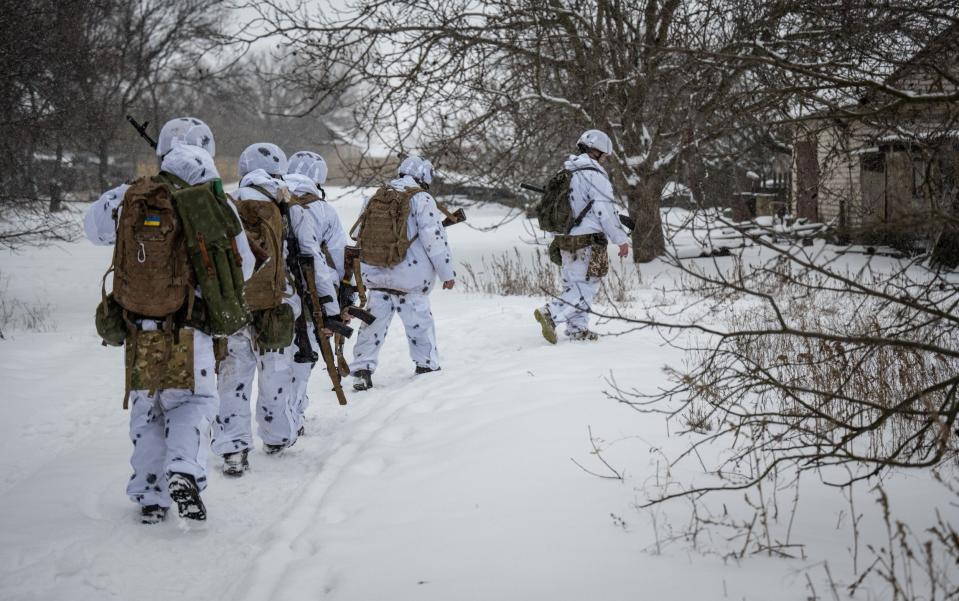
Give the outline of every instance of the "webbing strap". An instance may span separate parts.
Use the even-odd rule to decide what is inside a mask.
[[[253,184],[253,185],[246,186],[250,188],[259,192],[265,196],[272,201],[276,202],[276,197],[265,188],[259,185]]]

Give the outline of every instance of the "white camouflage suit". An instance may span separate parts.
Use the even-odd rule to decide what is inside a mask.
[[[591,200],[593,204],[579,225],[571,230],[570,235],[579,235],[599,233],[605,234],[609,242],[618,246],[628,242],[628,236],[621,226],[610,180],[604,168],[586,153],[570,157],[564,164],[565,169],[572,171],[570,201],[573,218],[578,217]],[[576,252],[562,251],[561,276],[564,288],[558,298],[548,303],[545,307],[556,324],[566,323],[566,336],[572,336],[588,330],[588,316],[594,298],[600,286],[601,278],[586,276],[593,249],[587,247]]]
[[[394,313],[399,314],[405,329],[411,358],[417,367],[439,369],[439,362],[433,317],[430,309],[429,296],[437,277],[442,281],[454,280],[455,276],[452,256],[442,222],[444,216],[431,195],[426,192],[420,192],[410,197],[411,209],[407,224],[407,236],[414,240],[401,263],[393,267],[379,267],[361,264],[362,277],[368,290],[368,310],[377,318],[372,325],[362,324],[359,329],[350,366],[354,375],[360,370],[376,371],[378,355],[385,338]],[[411,175],[403,175],[389,183],[389,187],[399,190],[420,186]],[[416,167],[408,165],[407,161],[420,161],[428,166],[431,180],[432,166],[426,161],[414,156],[406,159],[401,167],[401,173],[416,173]],[[405,293],[401,294],[376,289],[385,289]],[[422,182],[426,174],[416,175]]]
[[[323,290],[336,286],[344,278],[344,253],[347,242],[346,234],[336,211],[324,200],[309,203],[305,208],[295,207],[291,209],[290,218],[297,233],[301,251],[313,255],[317,281],[317,290],[323,295]],[[288,173],[285,179],[291,193],[297,196],[312,194],[324,197],[318,186],[325,182],[326,168],[322,158],[317,153],[298,152],[290,157]],[[314,364],[293,362],[294,381],[292,403],[298,427],[303,425],[306,411],[309,405],[308,384]],[[319,350],[312,325],[308,325],[307,330],[310,343],[315,353]],[[322,247],[324,242],[335,266],[329,269]],[[290,351],[296,353],[295,344]]]
[[[167,490],[167,478],[174,473],[188,474],[193,477],[200,491],[204,490],[207,482],[206,471],[211,427],[217,408],[215,364],[211,337],[194,329],[194,390],[170,389],[159,390],[152,396],[145,390],[130,391],[130,437],[134,446],[130,462],[134,471],[127,485],[128,497],[142,506],[157,505],[168,508],[172,502]],[[192,185],[209,181],[219,177],[210,154],[198,146],[176,145],[164,157],[160,170],[173,174]],[[86,236],[96,245],[113,245],[116,240],[116,223],[113,217],[113,209],[118,209],[128,186],[122,185],[103,194],[85,214],[84,225]],[[243,276],[248,279],[252,273],[255,261],[245,235],[241,233],[235,240],[241,255]],[[149,319],[137,320],[138,326],[147,331],[157,329],[157,322]],[[201,298],[203,292],[197,288],[196,295]]]
[[[220,402],[214,433],[213,450],[220,455],[239,452],[252,447],[252,426],[250,401],[254,376],[257,375],[256,416],[258,437],[267,445],[290,446],[296,441],[299,420],[292,406],[294,381],[293,360],[293,347],[277,351],[261,352],[254,348],[250,327],[248,326],[228,338],[228,353],[220,365],[218,386]],[[236,200],[272,201],[273,200],[251,186],[262,188],[275,197],[285,185],[281,180],[275,179],[259,168],[243,176],[235,196]],[[293,306],[294,315],[300,315],[300,301],[289,285],[284,302]],[[335,301],[326,308],[339,312]],[[330,290],[320,287],[321,295],[328,294]]]

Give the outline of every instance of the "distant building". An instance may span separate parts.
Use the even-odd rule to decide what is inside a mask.
[[[955,98],[929,98],[929,94],[955,94],[959,78],[959,25],[954,25],[886,79],[887,85],[914,95],[914,99],[887,110],[877,111],[878,107],[895,99],[887,95],[872,94],[855,105],[803,123],[796,129],[792,165],[792,213],[816,221],[832,223],[855,239],[883,239],[924,238],[933,244],[942,234],[944,225],[934,215],[946,213],[958,216],[957,189],[959,166],[959,103]]]

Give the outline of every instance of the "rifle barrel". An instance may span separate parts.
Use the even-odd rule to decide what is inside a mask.
[[[146,128],[149,122],[145,122],[141,124],[136,121],[129,113],[126,117],[127,120],[139,134],[143,138],[150,144],[153,149],[156,149],[158,145],[147,132]]]
[[[545,193],[545,189],[541,187],[526,183],[520,183],[520,187],[527,190],[541,194]]]

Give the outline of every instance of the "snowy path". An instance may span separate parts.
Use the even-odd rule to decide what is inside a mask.
[[[91,320],[110,250],[81,243],[0,256],[0,273],[9,278],[8,298],[51,305],[56,322],[49,333],[16,332],[0,344],[0,600],[246,600],[462,600],[805,599],[804,562],[751,558],[740,564],[687,553],[681,543],[655,555],[654,518],[660,537],[669,535],[667,516],[680,528],[687,514],[681,503],[648,513],[634,507],[658,457],[651,449],[680,444],[659,418],[641,415],[604,397],[605,379],[611,371],[621,383],[649,389],[663,383],[662,365],[681,358],[650,331],[606,337],[594,344],[546,345],[530,315],[539,300],[437,291],[432,295],[443,370],[414,378],[400,324],[393,324],[371,392],[349,393],[349,406],[338,407],[320,370],[311,381],[308,435],[279,457],[251,454],[252,471],[238,481],[222,476],[214,458],[205,499],[211,516],[205,528],[186,531],[176,518],[150,528],[139,524],[136,508],[123,494],[128,468],[127,414],[121,410],[122,351],[100,347]],[[834,567],[848,561],[848,536],[836,528],[839,507],[820,504],[814,494],[797,522]],[[511,249],[525,233],[520,221],[490,234],[462,228],[450,236],[458,261],[479,264],[480,257]],[[608,449],[603,456],[628,475],[626,483],[590,477],[569,460],[601,472],[587,437],[588,426]],[[336,205],[345,223],[352,223],[359,204],[349,197]],[[904,489],[916,508],[925,507],[926,483]],[[497,222],[502,215],[486,208],[470,215],[479,226]]]

